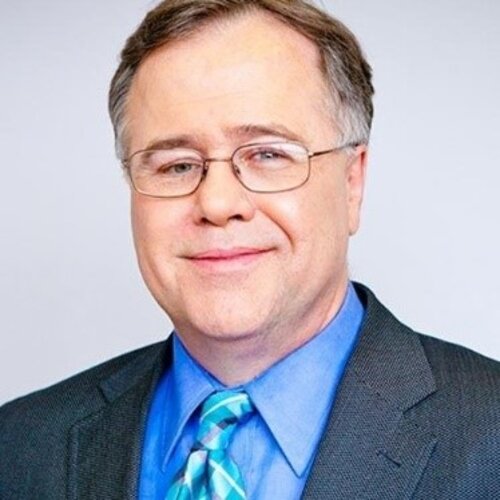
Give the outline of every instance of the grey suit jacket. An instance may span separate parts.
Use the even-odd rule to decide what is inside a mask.
[[[463,348],[418,334],[398,322],[365,287],[355,285],[365,305],[366,313],[359,342],[347,368],[304,491],[304,499],[500,499],[500,364]],[[0,496],[1,500],[122,499],[136,498],[142,439],[149,402],[157,379],[172,360],[168,340],[122,356],[47,389],[12,402],[0,408]]]

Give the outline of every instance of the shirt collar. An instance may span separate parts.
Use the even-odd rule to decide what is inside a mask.
[[[259,377],[247,384],[245,388],[270,430],[297,476],[301,476],[312,460],[322,435],[340,381],[344,372],[345,366],[354,348],[363,315],[363,307],[350,283],[344,301],[337,314],[315,337],[268,369]]]
[[[163,467],[167,464],[169,459],[186,424],[193,413],[207,397],[216,390],[220,389],[220,384],[193,358],[190,355],[182,344],[175,332],[173,334],[173,360],[171,376],[173,382],[170,384],[171,394],[168,399],[171,403],[172,408],[176,409],[177,411],[172,412],[172,418],[171,425],[164,429],[163,443],[171,443],[162,459]]]
[[[335,317],[314,337],[298,349],[279,361],[253,380],[238,388],[247,392],[297,476],[301,476],[311,461],[320,439],[339,383],[350,355],[353,350],[363,315],[363,307],[350,283],[343,304]],[[172,416],[171,425],[164,429],[164,443],[170,443],[163,460],[163,465],[167,464],[173,450],[190,416],[212,392],[225,388],[219,382],[190,356],[175,333],[173,339],[172,392],[169,399],[172,407],[178,409]]]

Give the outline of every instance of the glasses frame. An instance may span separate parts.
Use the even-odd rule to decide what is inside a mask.
[[[179,195],[170,195],[170,196],[150,194],[141,190],[135,185],[130,169],[130,163],[133,158],[138,155],[145,152],[163,151],[167,148],[147,148],[136,151],[128,157],[121,161],[123,169],[125,170],[130,184],[137,193],[153,198],[164,199],[171,199],[187,197],[196,192],[199,187],[207,175],[210,163],[215,162],[230,162],[232,169],[234,175],[238,181],[247,191],[262,194],[271,194],[291,191],[299,188],[305,184],[309,180],[311,173],[311,159],[328,154],[337,153],[345,149],[354,148],[361,144],[358,142],[350,142],[330,149],[312,152],[305,146],[299,142],[291,141],[275,141],[271,142],[260,142],[244,144],[236,148],[230,157],[226,158],[204,158],[198,150],[191,149],[198,153],[203,161],[203,170],[199,181],[193,189],[187,193]],[[270,190],[254,190],[245,185],[241,178],[238,167],[234,162],[234,158],[240,150],[249,147],[282,144],[284,143],[297,145],[304,149],[307,154],[308,171],[305,180],[299,184],[290,188],[268,191]]]

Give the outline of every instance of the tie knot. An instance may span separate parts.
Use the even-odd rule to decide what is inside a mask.
[[[244,392],[225,391],[221,391],[213,394],[206,399],[203,404],[201,409],[200,422],[197,438],[199,447],[207,450],[222,450],[226,449],[237,424],[245,417],[250,415],[254,410],[253,406],[248,395]]]

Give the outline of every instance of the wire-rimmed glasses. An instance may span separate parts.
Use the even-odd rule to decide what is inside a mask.
[[[186,148],[150,149],[138,151],[122,162],[135,191],[144,195],[160,198],[174,198],[187,196],[195,192],[207,174],[211,162],[230,162],[235,176],[247,190],[258,193],[273,193],[293,190],[305,184],[309,178],[311,169],[311,158],[340,151],[358,145],[351,143],[321,151],[311,152],[299,142],[275,142],[246,144],[237,148],[229,158],[206,158],[197,150]]]

